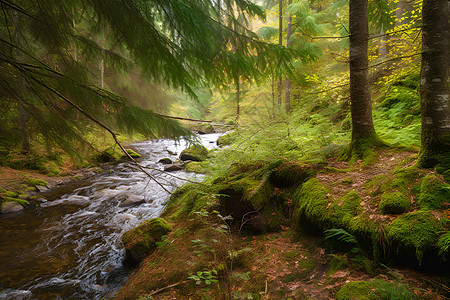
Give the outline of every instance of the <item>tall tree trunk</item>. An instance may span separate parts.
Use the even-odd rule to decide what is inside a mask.
[[[422,31],[422,49],[421,82],[420,88],[421,98],[422,131],[421,140],[421,149],[419,157],[419,165],[426,167],[433,167],[439,163],[445,163],[448,169],[450,166],[450,113],[449,72],[449,41],[450,37],[449,20],[450,16],[449,9],[449,5],[447,0],[424,0],[423,4],[422,13],[423,24]]]
[[[366,150],[370,150],[370,146],[380,142],[375,132],[372,116],[372,106],[371,97],[369,89],[368,68],[368,0],[350,0],[349,5],[349,21],[350,43],[350,93],[352,126],[352,139],[347,152],[345,154],[345,158],[349,159],[362,158],[368,154]]]
[[[279,0],[279,45],[283,45],[283,22],[282,18],[283,10],[283,0]],[[282,95],[283,81],[281,73],[278,82],[277,90],[278,104],[280,108],[282,104]]]
[[[291,81],[288,77],[285,81],[285,109],[287,114],[289,114],[291,109],[291,102],[290,97]],[[286,38],[286,47],[290,47],[291,42],[290,41],[292,29],[292,18],[290,14],[287,18],[287,26],[286,31],[287,29]],[[292,0],[288,0],[288,5],[292,4]]]
[[[272,117],[274,120],[275,116],[275,105],[276,107],[275,100],[275,74],[273,70],[272,71],[271,85],[272,101]]]
[[[237,128],[239,124],[240,108],[240,83],[238,78],[236,81],[236,124]]]

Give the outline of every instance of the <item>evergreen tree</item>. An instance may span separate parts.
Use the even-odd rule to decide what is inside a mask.
[[[181,0],[164,1],[156,0],[145,1],[85,0],[60,1],[56,0],[11,0],[0,2],[3,12],[0,16],[0,101],[1,117],[0,134],[4,141],[11,136],[18,136],[15,131],[20,128],[25,146],[26,135],[38,136],[50,147],[56,145],[74,153],[74,144],[90,145],[84,134],[94,123],[115,136],[116,131],[139,132],[149,137],[176,137],[190,134],[174,121],[134,105],[105,88],[95,85],[99,61],[106,68],[119,72],[125,72],[138,66],[142,71],[142,75],[153,82],[177,88],[194,97],[194,87],[207,84],[222,85],[228,76],[236,78],[234,71],[251,78],[259,75],[258,69],[269,66],[275,61],[288,59],[289,55],[279,47],[259,41],[254,34],[237,19],[234,15],[264,17],[264,12],[257,6],[246,0],[223,0],[219,6],[215,1],[198,0],[186,2]],[[228,45],[238,40],[242,48],[224,71],[214,65],[229,57]],[[252,61],[236,67],[240,61]]]
[[[420,88],[421,98],[421,113],[422,123],[421,146],[419,160],[419,165],[429,168],[439,164],[446,169],[450,169],[450,102],[449,79],[449,57],[450,37],[449,20],[450,16],[449,9],[449,5],[447,0],[424,0],[422,11],[423,24],[422,31],[422,49],[421,82]]]

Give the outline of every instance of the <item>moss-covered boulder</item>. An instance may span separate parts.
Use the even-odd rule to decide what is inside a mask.
[[[208,134],[215,133],[215,131],[214,126],[210,123],[203,123],[197,126],[196,125],[196,129],[199,134]]]
[[[384,299],[416,299],[415,295],[409,290],[407,286],[397,282],[390,282],[382,280],[373,280],[371,281],[355,281],[346,283],[336,294],[335,297],[336,300],[348,300],[357,299],[361,300]]]
[[[158,161],[158,162],[166,165],[171,164],[174,162],[169,158],[163,158]]]
[[[188,172],[192,172],[200,174],[204,174],[208,172],[207,171],[204,164],[201,162],[192,161],[194,162],[190,162],[185,165],[185,170]]]
[[[11,199],[6,199],[9,201],[6,201],[0,204],[0,212],[3,214],[18,212],[23,210],[24,208],[21,204]]]
[[[295,208],[295,217],[298,224],[301,224],[305,222],[312,224],[319,228],[323,228],[323,220],[326,214],[329,203],[333,202],[330,189],[322,185],[317,178],[312,178],[303,184],[294,194],[293,201]]]
[[[443,229],[445,225],[443,220],[436,218],[436,216],[430,212],[426,211],[419,211],[415,212],[409,213],[400,216],[387,226],[387,241],[390,246],[390,257],[402,264],[409,265],[421,265],[424,254],[428,251],[436,250],[437,243],[439,238],[439,234]]]
[[[128,158],[128,156],[129,154],[129,156],[131,156],[133,158],[140,158],[141,156],[140,154],[131,149],[126,149],[126,151],[128,154],[128,155],[126,155],[124,154],[123,153],[122,158]]]
[[[201,145],[193,145],[182,151],[180,155],[180,159],[183,161],[189,160],[194,161],[203,161],[207,158],[208,152],[207,148]]]
[[[231,132],[229,132],[221,136],[217,139],[217,145],[220,146],[225,146],[230,145],[235,142],[238,136],[238,133],[233,131]]]
[[[228,181],[218,193],[220,196],[220,203],[223,208],[225,214],[233,217],[235,224],[242,228],[246,228],[256,232],[273,231],[279,230],[283,213],[280,205],[271,199],[274,192],[274,188],[271,184],[267,175],[261,178],[257,178],[250,176],[238,176]]]
[[[141,261],[157,247],[156,243],[160,241],[162,237],[172,230],[171,225],[161,218],[155,218],[141,223],[138,227],[126,232],[122,236],[122,240],[125,246],[126,250],[126,255],[129,260],[135,263],[137,263]]]
[[[362,213],[363,209],[361,205],[362,199],[359,194],[353,191],[351,191],[345,195],[341,198],[333,202],[324,213],[323,217],[324,227],[331,228],[335,227],[340,228],[347,228],[352,218],[357,216]]]
[[[336,300],[349,300],[353,299],[364,300],[375,300],[380,299],[379,295],[376,292],[373,282],[365,281],[354,281],[345,284],[336,294],[335,297]]]
[[[296,162],[283,162],[271,172],[269,179],[273,185],[279,188],[286,188],[301,184],[302,183],[313,176],[315,172],[312,167],[307,165]]]
[[[432,174],[423,178],[421,183],[420,190],[420,194],[417,201],[421,208],[428,210],[438,209],[442,208],[442,202],[450,202],[450,185],[440,178],[434,174]]]
[[[381,214],[400,214],[404,213],[408,211],[410,207],[410,201],[408,195],[404,192],[398,191],[393,192],[386,192],[382,194],[381,199],[379,205],[379,209]]]

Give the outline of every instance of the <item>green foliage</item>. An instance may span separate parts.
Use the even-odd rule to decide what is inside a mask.
[[[212,269],[214,270],[207,270],[199,271],[195,274],[191,274],[188,278],[193,280],[199,285],[203,283],[207,285],[209,285],[213,283],[217,283],[218,282],[217,278],[218,274],[216,270]]]
[[[443,233],[440,237],[437,244],[439,251],[439,255],[444,258],[445,261],[446,259],[446,255],[447,257],[450,252],[450,232],[446,231],[448,232]]]
[[[42,186],[47,187],[47,183],[48,184],[45,180],[39,179],[29,178],[25,178],[24,180],[28,185],[33,186]]]
[[[401,191],[396,191],[392,192],[386,192],[382,194],[380,203],[379,204],[380,214],[400,214],[404,213],[408,211],[410,206],[410,201],[408,195]]]

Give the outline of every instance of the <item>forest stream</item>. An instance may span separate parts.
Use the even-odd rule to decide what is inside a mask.
[[[2,236],[0,247],[0,299],[99,299],[111,297],[125,282],[131,270],[124,261],[124,250],[121,240],[121,235],[144,221],[160,214],[169,195],[149,177],[125,160],[112,165],[102,173],[79,181],[75,187],[69,184],[58,188],[55,192],[60,195],[51,200],[31,207],[18,214],[0,215],[0,229]],[[174,160],[186,146],[185,142],[177,143],[171,140],[143,141],[132,145],[142,156],[137,160],[142,166],[162,170],[164,165],[158,162],[162,158],[167,157]],[[184,182],[168,174],[149,169],[152,174],[171,192]],[[120,203],[131,195],[145,198],[145,203],[135,206],[121,207]],[[209,149],[216,147],[216,141],[220,134],[209,134],[200,136],[203,145]],[[196,175],[181,170],[170,173],[181,178],[191,178]]]

